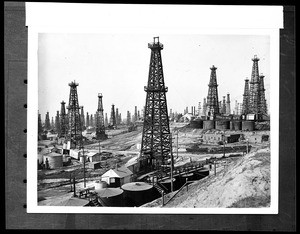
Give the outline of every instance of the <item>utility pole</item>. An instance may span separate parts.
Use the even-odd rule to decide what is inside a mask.
[[[223,158],[225,158],[225,131],[223,131]]]
[[[173,153],[172,146],[172,138],[173,140],[172,135],[170,132],[170,144],[171,148],[170,146],[171,150],[171,167],[170,165],[171,171],[170,175],[171,177],[171,192],[173,192],[173,176],[174,164],[173,155],[172,151]]]

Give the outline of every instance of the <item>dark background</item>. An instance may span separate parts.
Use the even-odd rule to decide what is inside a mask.
[[[5,223],[6,229],[131,229],[146,230],[150,229],[189,230],[248,230],[279,231],[296,231],[296,225],[296,106],[295,53],[295,6],[284,6],[284,29],[280,30],[280,80],[279,147],[279,215],[209,215],[203,214],[197,215],[165,214],[26,214],[26,134],[24,130],[27,126],[27,110],[24,106],[27,101],[27,29],[25,25],[25,2],[4,2],[4,69],[5,145],[5,206],[3,210],[6,218]]]

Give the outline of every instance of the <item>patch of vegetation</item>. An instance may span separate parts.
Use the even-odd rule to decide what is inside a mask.
[[[252,196],[244,198],[234,203],[227,208],[252,208],[269,207],[270,205],[270,195],[268,196],[258,196],[252,197]]]

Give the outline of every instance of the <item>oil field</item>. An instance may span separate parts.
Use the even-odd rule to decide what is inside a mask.
[[[259,72],[259,58],[255,55],[248,60],[252,60],[251,79],[246,78],[244,82],[242,103],[235,102],[235,107],[231,103],[230,92],[221,98],[218,94],[217,69],[213,64],[210,68],[210,77],[206,77],[208,84],[207,95],[203,93],[203,102],[198,102],[198,106],[187,107],[181,112],[167,108],[167,96],[168,88],[165,84],[161,51],[165,46],[155,36],[152,42],[147,44],[151,52],[147,84],[144,88],[145,94],[145,106],[140,109],[133,103],[134,113],[127,111],[127,115],[124,119],[116,105],[111,104],[109,117],[104,111],[103,101],[106,93],[90,94],[97,99],[96,113],[84,113],[84,106],[79,105],[80,97],[77,90],[81,85],[74,80],[68,84],[70,89],[68,103],[62,100],[58,105],[60,109],[52,118],[48,111],[44,119],[38,114],[38,155],[37,159],[38,169],[38,206],[83,206],[110,207],[183,207],[190,208],[223,207],[254,208],[270,206],[270,119],[265,92],[264,75]]]

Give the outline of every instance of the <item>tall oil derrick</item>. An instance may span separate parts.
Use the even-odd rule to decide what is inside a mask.
[[[68,110],[68,136],[67,134],[68,140],[72,141],[71,142],[71,147],[73,148],[79,147],[82,139],[82,133],[81,135],[82,129],[81,123],[80,108],[78,100],[77,87],[79,84],[72,81],[69,85],[70,87],[69,104],[67,108]]]
[[[90,125],[90,121],[89,114],[87,111],[86,116],[86,127],[88,128]]]
[[[127,111],[127,114],[126,125],[130,125],[131,123],[131,116],[129,111]]]
[[[42,114],[38,113],[38,134],[41,134],[43,131],[41,119],[41,115]]]
[[[138,119],[137,110],[137,106],[135,106],[134,117],[134,121],[132,122],[136,122]]]
[[[109,125],[108,121],[108,117],[106,112],[105,114],[105,118],[104,122],[105,120],[104,125],[107,127]]]
[[[66,104],[63,100],[61,103],[60,121],[60,130],[59,137],[66,137],[68,128],[68,121],[65,109],[65,104]]]
[[[116,125],[119,125],[119,112],[118,108],[116,108],[115,115],[116,121]]]
[[[45,130],[50,130],[51,126],[50,123],[49,112],[47,112],[45,116]]]
[[[268,111],[267,113],[267,105],[265,97],[264,79],[265,76],[261,74],[259,79],[260,85],[260,113],[263,115],[267,115]]]
[[[260,94],[259,75],[258,63],[259,59],[255,54],[254,57],[252,60],[253,62],[252,71],[250,83],[250,97],[249,99],[250,113],[255,114],[256,114],[259,120],[260,116]]]
[[[140,111],[138,110],[137,116],[137,120],[140,120]]]
[[[105,133],[104,119],[103,112],[103,108],[102,97],[103,97],[102,93],[98,93],[98,107],[97,111],[96,128],[96,138],[100,140],[105,139],[107,139],[107,135]]]
[[[122,122],[122,117],[120,112],[119,114],[119,118],[118,116],[119,120],[119,124],[123,123]]]
[[[90,114],[90,126],[93,127],[94,127],[94,121],[93,114]]]
[[[229,115],[231,114],[230,97],[230,95],[231,94],[227,93],[226,108],[226,114]]]
[[[169,89],[165,87],[161,53],[163,46],[159,41],[159,37],[154,37],[153,43],[148,43],[148,47],[151,51],[150,63],[147,88],[145,85],[144,89],[146,93],[146,97],[145,114],[143,126],[141,150],[141,158],[147,158],[146,168],[155,169],[161,169],[161,165],[166,165],[171,156],[171,141],[170,134],[168,113],[166,97],[166,93]]]
[[[115,111],[115,107],[114,109],[115,105],[113,104],[112,103],[111,113],[110,120],[110,124],[112,127],[116,127],[116,120]]]
[[[219,107],[218,92],[217,87],[218,87],[216,75],[216,69],[217,69],[214,65],[209,69],[211,69],[211,73],[209,85],[208,84],[209,88],[207,98],[207,108],[206,112],[208,117],[210,117],[214,118],[216,114],[219,114]]]
[[[55,127],[54,119],[52,115],[51,120],[51,129],[53,130]]]
[[[235,100],[235,105],[234,114],[237,115],[238,115],[238,102],[239,101]]]
[[[60,123],[59,112],[58,110],[55,118],[55,129],[58,135],[60,135],[60,130],[61,132],[60,127]]]
[[[201,102],[198,102],[198,116],[201,116]]]
[[[81,117],[81,122],[82,130],[85,130],[86,126],[85,128],[85,118],[84,113],[83,106],[79,107],[81,108],[80,119]]]
[[[226,96],[223,96],[222,110],[222,114],[226,114]]]
[[[245,84],[243,98],[242,110],[242,114],[245,114],[246,115],[250,113],[250,98],[249,83],[249,79],[245,79]]]
[[[221,115],[222,111],[222,101],[219,101],[219,112]]]
[[[203,116],[206,116],[207,105],[206,104],[206,98],[204,98],[203,101],[203,106],[202,110],[203,108],[202,112]]]

